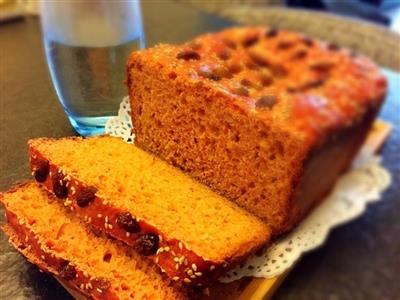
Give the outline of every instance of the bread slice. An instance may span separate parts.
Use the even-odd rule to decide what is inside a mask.
[[[174,280],[190,285],[195,284],[200,285],[218,276],[230,267],[241,261],[267,243],[270,235],[269,227],[256,218],[226,199],[218,195],[173,167],[145,152],[114,137],[104,136],[89,138],[37,139],[29,141],[29,147],[32,171],[35,178],[58,197],[69,208],[91,225],[132,246],[142,255],[149,256]]]
[[[29,182],[16,187],[0,196],[0,202],[4,205],[8,224],[2,227],[3,231],[9,236],[11,242],[17,250],[27,257],[29,261],[39,266],[42,270],[52,273],[86,296],[95,299],[158,299],[162,300],[189,299],[189,294],[186,290],[159,272],[159,268],[150,260],[139,256],[131,248],[119,242],[99,236],[92,232],[72,213],[65,210],[56,198],[33,182]]]

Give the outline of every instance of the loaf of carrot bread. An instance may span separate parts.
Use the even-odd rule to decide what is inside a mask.
[[[180,168],[267,222],[273,228],[273,234],[278,234],[290,229],[330,190],[337,177],[348,167],[363,141],[384,99],[386,88],[386,80],[377,67],[368,59],[336,45],[322,42],[294,32],[256,27],[228,29],[219,33],[203,35],[183,45],[162,45],[131,54],[127,68],[127,82],[131,104],[133,129],[136,145],[155,154]]]
[[[29,141],[30,160],[33,176],[58,198],[63,201],[64,205],[92,226],[134,247],[139,254],[150,257],[171,279],[190,285],[200,285],[215,278],[259,249],[269,241],[270,228],[258,219],[228,200],[220,196],[173,167],[138,148],[128,144],[115,137],[102,136],[91,138],[36,139]]]
[[[31,261],[45,271],[51,273],[65,282],[71,287],[91,299],[157,299],[164,300],[187,299],[191,298],[189,292],[160,272],[151,260],[139,256],[131,248],[119,242],[97,235],[86,228],[73,213],[67,211],[59,204],[59,200],[33,182],[30,182],[14,188],[0,196],[0,201],[4,206],[8,223],[2,226],[3,231],[8,235],[13,246]]]

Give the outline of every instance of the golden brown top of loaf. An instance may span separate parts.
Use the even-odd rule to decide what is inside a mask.
[[[221,93],[230,95],[232,101],[226,104],[236,106],[251,115],[269,122],[276,122],[282,127],[299,133],[313,144],[317,139],[320,143],[337,130],[350,125],[363,115],[368,106],[379,105],[386,91],[386,80],[375,65],[368,59],[336,45],[316,40],[295,32],[257,27],[246,27],[242,28],[232,28],[218,33],[202,35],[183,45],[162,45],[132,54],[129,64],[154,63],[168,73],[171,80],[183,79],[198,85],[207,85]]]

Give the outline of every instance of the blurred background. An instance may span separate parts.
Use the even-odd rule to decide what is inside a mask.
[[[302,9],[309,9],[323,11],[341,15],[363,19],[387,26],[392,29],[400,33],[400,0],[175,0],[176,2],[187,3],[204,10],[210,12],[223,15],[232,10],[232,7],[245,6],[255,7],[253,6],[264,7],[270,6],[279,7],[288,7]],[[38,14],[39,0],[0,0],[1,9],[0,18],[2,21],[20,17],[25,14]],[[155,3],[159,2],[163,2],[163,0],[147,0]]]

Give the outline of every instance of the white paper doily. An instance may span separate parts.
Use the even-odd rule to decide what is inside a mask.
[[[245,264],[237,267],[219,280],[223,282],[229,282],[247,276],[270,278],[279,275],[289,268],[306,252],[316,248],[324,243],[330,230],[334,227],[350,221],[359,216],[364,212],[368,203],[377,201],[381,199],[381,193],[391,184],[391,177],[387,170],[382,167],[380,157],[366,151],[362,151],[355,160],[351,169],[339,179],[330,195],[304,220],[292,232],[277,240],[260,255],[249,258]],[[125,97],[120,105],[118,117],[110,119],[106,125],[106,133],[123,138],[126,142],[133,143],[134,136],[131,132],[130,106],[128,97]]]

